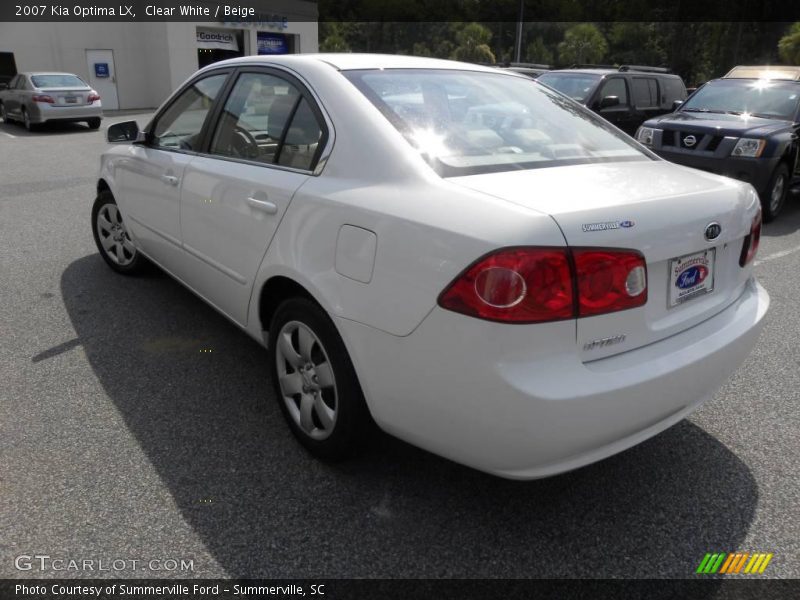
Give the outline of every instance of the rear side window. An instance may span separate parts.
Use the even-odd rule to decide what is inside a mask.
[[[659,106],[657,81],[653,78],[635,77],[632,80],[632,94],[635,108],[651,108]]]
[[[310,105],[295,85],[280,77],[265,73],[243,73],[237,80],[221,114],[210,148],[212,154],[307,170],[312,170],[323,135],[321,124]]]

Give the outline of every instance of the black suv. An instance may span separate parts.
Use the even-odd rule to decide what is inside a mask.
[[[790,186],[800,181],[800,166],[798,162],[798,134],[800,130],[800,81],[769,79],[722,78],[703,84],[676,112],[646,121],[636,134],[637,140],[670,161],[742,180],[752,184],[760,196],[764,221],[772,221],[783,207]]]
[[[682,79],[667,69],[628,65],[618,67],[576,68],[550,71],[539,76],[537,80],[585,105],[628,134],[633,135],[639,126],[647,119],[673,111],[687,97],[686,88]]]

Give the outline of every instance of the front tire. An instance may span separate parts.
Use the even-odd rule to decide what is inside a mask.
[[[104,261],[116,272],[127,275],[137,275],[144,271],[146,264],[146,260],[134,246],[128,233],[112,193],[108,189],[99,193],[94,203],[92,211],[92,230],[97,247]]]
[[[761,198],[762,208],[762,217],[764,222],[771,222],[777,217],[785,204],[789,186],[789,171],[786,164],[780,164],[775,170],[766,189]]]
[[[343,342],[330,318],[317,304],[307,298],[293,298],[283,302],[275,312],[269,330],[269,350],[272,378],[279,405],[295,437],[312,454],[322,459],[336,461],[355,454],[371,431],[371,419],[353,366]]]

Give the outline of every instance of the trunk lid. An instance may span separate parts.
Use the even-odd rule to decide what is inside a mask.
[[[747,184],[662,161],[632,163],[610,163],[537,169],[451,178],[451,182],[551,215],[560,228],[568,246],[636,249],[643,254],[647,263],[648,299],[643,307],[578,319],[576,323],[576,341],[583,360],[593,360],[649,344],[691,327],[723,310],[739,296],[753,267],[740,268],[739,261],[742,246],[757,208],[757,200]],[[720,225],[719,236],[710,241],[705,238],[706,228],[713,223]]]
[[[55,104],[59,106],[83,106],[88,103],[88,99],[91,89],[86,87],[61,87],[57,88],[39,88],[42,94],[50,95],[55,100]]]

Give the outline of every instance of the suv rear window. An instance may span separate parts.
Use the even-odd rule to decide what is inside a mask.
[[[589,110],[559,93],[526,78],[500,73],[446,70],[410,69],[347,71],[343,73],[383,114],[442,176],[452,176],[587,163],[649,160],[649,156],[641,152],[632,141]]]

